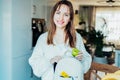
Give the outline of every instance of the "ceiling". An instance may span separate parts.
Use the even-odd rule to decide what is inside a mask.
[[[110,6],[110,4],[105,2],[108,0],[70,0],[80,5],[88,5],[101,6]],[[117,1],[111,4],[114,6],[120,6],[120,2],[116,2],[119,0],[116,0]],[[115,0],[114,0],[114,1],[115,1]]]
[[[111,6],[111,4],[105,2],[108,0],[69,0],[74,4],[77,5],[83,5],[96,6]],[[120,6],[120,0],[112,0],[116,2],[112,3],[112,6]],[[60,0],[48,0],[48,3],[52,4]],[[98,2],[100,1],[100,3]],[[102,2],[101,3],[101,1],[102,1]]]

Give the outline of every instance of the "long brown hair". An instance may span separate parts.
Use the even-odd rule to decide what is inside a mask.
[[[74,13],[73,7],[70,1],[64,0],[60,0],[62,1],[57,2],[53,8],[51,12],[50,25],[48,29],[48,33],[47,42],[48,46],[50,44],[55,44],[53,43],[53,39],[56,29],[56,27],[54,23],[53,19],[55,12],[57,9],[57,8],[61,8],[59,7],[63,4],[68,6],[70,11],[70,20],[66,26],[65,30],[64,30],[66,34],[65,37],[65,43],[66,43],[68,39],[69,41],[70,48],[71,47],[75,47],[76,45],[76,38],[75,29],[73,25]]]

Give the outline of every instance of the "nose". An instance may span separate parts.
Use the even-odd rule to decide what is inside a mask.
[[[61,20],[63,20],[64,16],[65,15],[60,15],[59,18]]]

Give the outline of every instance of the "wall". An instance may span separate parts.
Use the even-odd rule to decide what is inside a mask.
[[[1,50],[0,55],[1,53],[0,58],[0,66],[1,64],[0,68],[0,72],[1,76],[0,74],[0,80],[11,80],[11,47],[12,49],[11,44],[11,0],[0,0],[0,12],[1,10],[0,15],[0,33],[1,31],[0,35],[1,39],[0,37],[0,46],[1,44],[0,48],[0,52]]]
[[[45,19],[46,23],[46,26],[48,26],[50,21],[49,22],[50,13],[52,6],[51,4],[50,6],[50,1],[48,0],[31,0],[34,2],[32,4],[32,18],[38,18]],[[33,6],[35,5],[36,7],[35,11],[34,9]],[[36,13],[34,14],[33,15],[34,12]]]
[[[32,13],[34,12],[36,14],[32,14],[33,19],[34,18],[43,18],[43,20],[46,16],[46,1],[48,0],[33,0],[32,7]],[[33,6],[37,6],[36,7],[34,10]]]
[[[31,23],[31,19],[32,17],[37,18],[44,18],[48,24],[48,19],[51,7],[47,6],[47,0],[0,0],[0,36],[0,55],[1,53],[0,60],[0,80],[39,80],[39,78],[33,77],[31,77],[31,68],[28,63],[28,59],[31,55],[32,51],[32,36]],[[37,5],[37,11],[35,15],[32,14],[32,5]]]
[[[31,69],[28,63],[28,59],[31,53],[32,38],[31,25],[31,0],[0,0],[0,34],[0,53],[1,54],[0,59],[0,80],[30,80],[30,75],[31,75],[30,71]]]
[[[29,65],[28,63],[28,59],[31,53],[32,43],[32,38],[31,23],[31,0],[12,0],[12,23],[11,21],[12,25],[12,80],[30,80],[30,76],[31,74],[30,70],[31,70]]]

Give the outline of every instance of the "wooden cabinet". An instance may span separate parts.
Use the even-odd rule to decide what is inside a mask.
[[[120,50],[115,50],[115,65],[119,67],[120,67]]]

